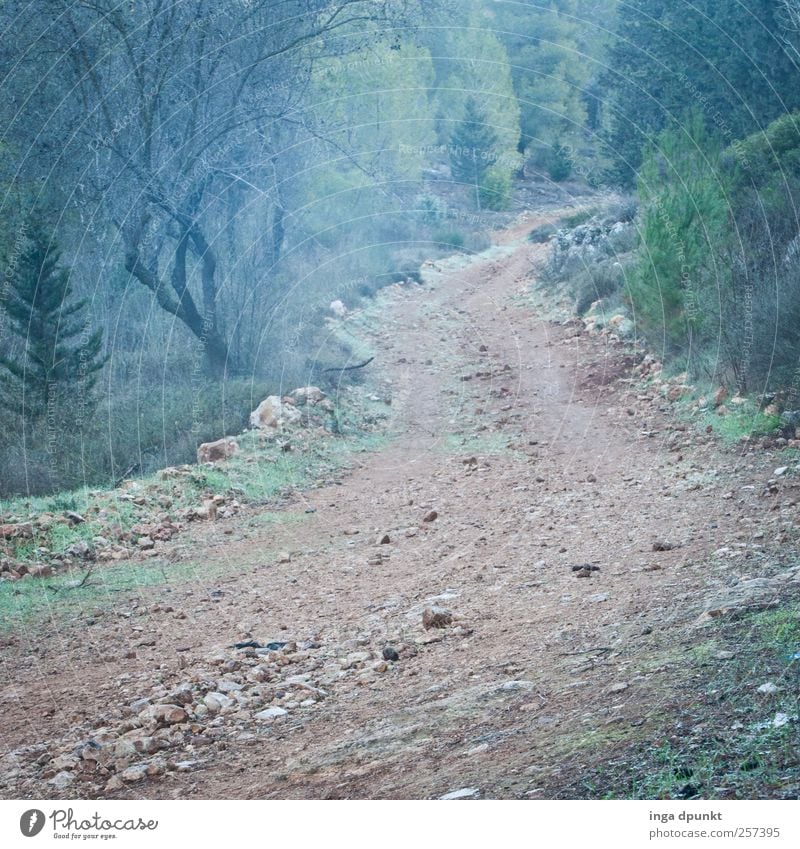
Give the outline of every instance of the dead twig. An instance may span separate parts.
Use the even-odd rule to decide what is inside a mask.
[[[366,366],[372,362],[376,358],[373,356],[364,362],[356,365],[346,367],[338,368],[332,368],[324,369],[322,373],[341,372],[350,371],[360,369]]]

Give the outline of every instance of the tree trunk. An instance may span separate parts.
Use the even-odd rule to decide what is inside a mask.
[[[196,226],[183,228],[174,256],[171,280],[171,290],[159,276],[155,266],[149,266],[142,260],[139,251],[146,223],[146,219],[125,233],[125,269],[154,294],[161,308],[177,317],[202,344],[206,372],[217,379],[232,368],[228,358],[228,344],[218,329],[215,280],[216,258]],[[186,274],[186,254],[190,240],[200,255],[202,266],[201,274],[204,308],[201,314],[187,285]]]

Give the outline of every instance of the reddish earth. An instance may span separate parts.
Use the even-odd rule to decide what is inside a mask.
[[[278,511],[287,521],[259,521],[259,511],[193,529],[180,540],[198,566],[195,580],[140,591],[81,611],[48,630],[16,634],[3,649],[1,755],[42,744],[2,763],[0,793],[10,796],[109,796],[127,798],[435,798],[456,790],[492,798],[544,798],[568,794],[585,770],[619,754],[626,743],[652,740],[677,703],[689,669],[686,659],[710,599],[748,574],[756,556],[794,531],[790,493],[760,497],[777,459],[766,453],[740,455],[680,430],[663,401],[636,387],[629,369],[641,356],[622,344],[544,319],[529,297],[534,260],[547,249],[524,241],[534,218],[496,237],[497,247],[470,263],[427,272],[426,286],[392,289],[370,340],[382,369],[373,391],[390,399],[390,444],[366,455],[335,485],[302,493]],[[75,783],[55,787],[49,758],[97,736],[112,743],[134,700],[188,683],[195,694],[217,690],[221,680],[248,688],[262,659],[267,679],[252,701],[216,717],[200,716],[159,733],[165,748],[142,763],[160,759],[151,776],[109,785],[114,769],[77,770]],[[257,659],[231,645],[248,638],[300,644]],[[444,629],[423,629],[422,610],[436,604],[451,610],[455,620]],[[255,720],[252,714],[272,704],[288,712],[272,722]],[[389,643],[401,656],[383,669],[380,652]],[[572,566],[599,566],[582,579]],[[726,545],[733,555],[711,555]]]

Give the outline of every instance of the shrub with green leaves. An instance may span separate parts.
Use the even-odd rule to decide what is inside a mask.
[[[672,355],[687,354],[696,346],[709,343],[719,326],[718,291],[729,286],[727,265],[720,261],[731,229],[725,174],[719,167],[719,149],[705,131],[701,117],[693,114],[684,124],[662,132],[647,151],[638,178],[641,246],[636,267],[628,282],[628,295],[639,331]]]

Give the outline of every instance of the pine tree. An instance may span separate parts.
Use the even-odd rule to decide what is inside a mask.
[[[453,178],[475,188],[476,204],[480,208],[480,188],[494,160],[497,137],[491,126],[487,124],[485,115],[479,107],[475,98],[471,97],[466,100],[464,117],[456,127],[450,139],[450,159]]]
[[[800,88],[796,84],[797,66],[784,42],[779,4],[772,0],[753,0],[745,5],[738,0],[632,0],[619,6],[616,41],[609,55],[609,70],[601,83],[608,92],[607,111],[609,116],[608,147],[614,159],[613,179],[632,187],[645,145],[672,122],[682,123],[688,110],[700,108],[708,129],[725,145],[757,131],[788,110],[800,107]]]
[[[1,305],[9,320],[9,330],[17,339],[17,346],[7,345],[0,355],[0,401],[5,408],[36,421],[49,413],[55,404],[72,399],[75,393],[81,393],[78,402],[86,406],[100,370],[108,358],[101,356],[102,330],[87,333],[85,314],[87,300],[74,300],[69,269],[60,266],[60,253],[41,222],[34,220],[29,226],[25,245],[16,262],[7,269],[7,293]]]

